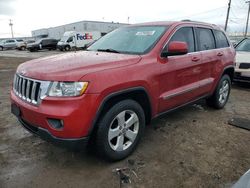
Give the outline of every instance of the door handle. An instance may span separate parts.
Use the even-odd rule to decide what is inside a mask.
[[[197,57],[192,57],[192,59],[191,60],[195,62],[199,61],[201,59]]]
[[[220,52],[216,55],[219,56],[223,56],[223,54],[224,53]]]

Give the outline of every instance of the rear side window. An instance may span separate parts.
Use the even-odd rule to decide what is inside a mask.
[[[175,41],[186,42],[188,46],[188,50],[189,52],[193,52],[195,51],[194,42],[194,38],[193,31],[192,27],[183,27],[176,31],[176,32],[172,37],[169,42]]]
[[[219,31],[215,30],[214,32],[216,40],[216,47],[218,48],[222,48],[229,47],[229,44],[227,39],[225,35],[222,31]]]
[[[201,51],[213,49],[215,48],[215,40],[211,29],[201,28],[196,28],[196,32],[198,40],[198,50]]]

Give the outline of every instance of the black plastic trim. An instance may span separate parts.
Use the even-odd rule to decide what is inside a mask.
[[[51,143],[58,146],[70,149],[71,150],[81,150],[85,148],[87,144],[89,139],[88,137],[78,138],[65,139],[56,137],[51,134],[47,129],[42,128],[38,126],[33,125],[27,122],[21,118],[18,118],[19,121],[24,128],[30,132],[38,136],[42,139]]]
[[[89,131],[89,136],[91,135],[94,129],[99,118],[104,107],[106,102],[113,97],[117,96],[131,92],[138,91],[144,91],[146,94],[149,100],[150,106],[150,111],[152,116],[152,105],[151,98],[150,98],[148,93],[146,89],[143,87],[139,86],[139,87],[128,88],[128,89],[123,90],[112,93],[106,96],[101,103],[101,104],[98,109],[94,119],[92,123],[92,125]]]

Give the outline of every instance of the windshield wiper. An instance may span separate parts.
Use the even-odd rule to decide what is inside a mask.
[[[117,53],[121,53],[119,51],[112,49],[108,48],[110,49],[97,49],[97,51],[106,52]]]

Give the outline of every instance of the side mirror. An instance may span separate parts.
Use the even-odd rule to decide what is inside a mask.
[[[183,55],[188,53],[188,46],[186,42],[174,41],[173,41],[169,43],[168,48],[168,49],[163,51],[161,55],[163,57],[165,57],[177,55]]]

